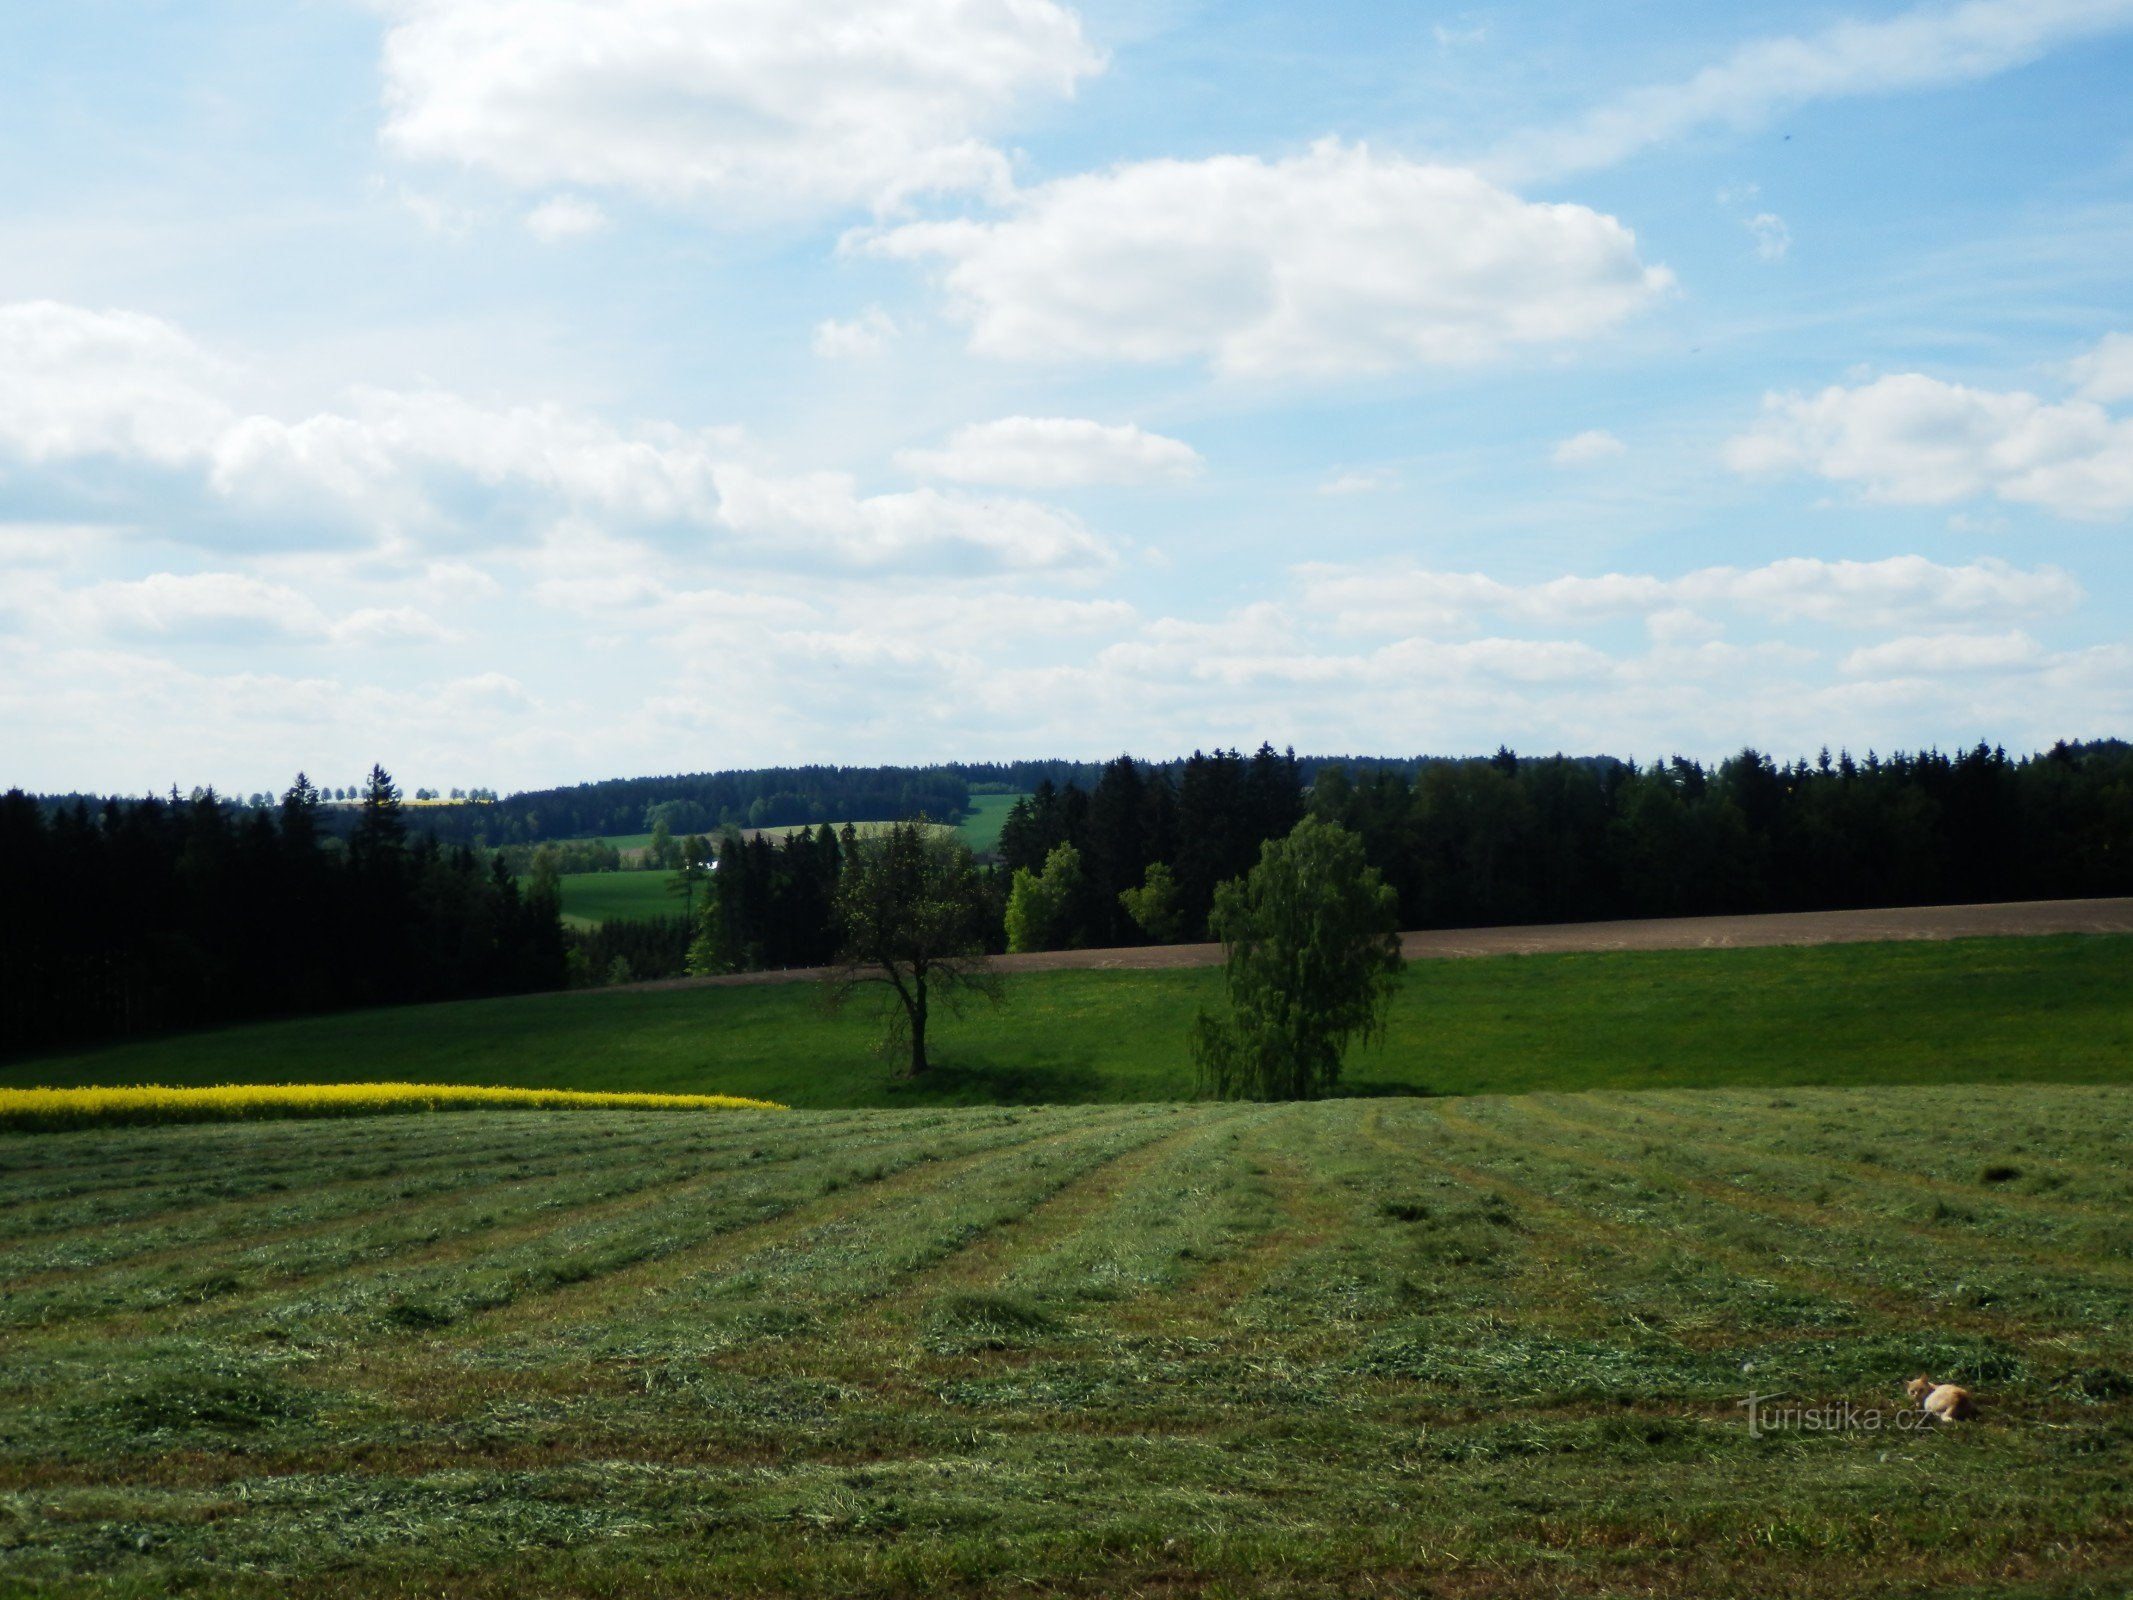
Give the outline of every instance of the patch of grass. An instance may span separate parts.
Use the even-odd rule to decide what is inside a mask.
[[[2133,936],[2069,936],[1771,949],[1532,956],[1413,964],[1395,1003],[1383,1047],[1352,1055],[1343,1090],[1359,1096],[1633,1088],[2019,1082],[2124,1083],[2133,1051]],[[590,991],[362,1012],[181,1036],[57,1058],[0,1064],[0,1085],[285,1082],[295,1061],[311,1082],[365,1081],[382,1062],[427,1081],[676,1093],[729,1093],[813,1107],[1127,1102],[1189,1098],[1193,1081],[1184,1043],[1194,1009],[1219,999],[1217,970],[1031,972],[1011,977],[1007,1005],[934,1022],[935,1074],[906,1084],[874,1050],[878,1030],[862,1010],[827,1015],[812,985],[715,987],[648,992]],[[1962,1174],[1967,1184],[1990,1162],[2020,1161],[2026,1189],[2060,1181],[2045,1164],[2004,1143]],[[1853,1152],[1893,1160],[1902,1147],[1861,1148]],[[1757,1116],[1784,1112],[1766,1100]]]
[[[0,1592],[57,1596],[392,1597],[1034,1594],[1801,1597],[2122,1593],[2133,1568],[2133,1270],[2083,1247],[2084,1230],[2123,1211],[2133,1158],[2133,1087],[1980,1085],[1958,1099],[1924,1088],[1677,1091],[1470,1099],[1378,1097],[1274,1107],[1165,1105],[798,1112],[746,1126],[628,1111],[128,1128],[0,1139]],[[1922,1370],[1966,1384],[1983,1413],[1962,1427],[1903,1428],[1902,1381]],[[1750,1433],[1741,1401],[1751,1393],[1876,1420]],[[2043,1196],[1979,1176],[2011,1146],[2070,1182]],[[1969,1222],[1921,1222],[1916,1202],[1942,1185],[1971,1193]]]
[[[1001,830],[1014,805],[1026,796],[1018,794],[975,794],[970,797],[971,810],[956,827],[957,835],[972,852],[981,857],[989,856],[997,850]]]
[[[632,869],[614,872],[560,874],[558,880],[561,908],[566,923],[589,927],[610,920],[640,920],[683,915],[684,897],[668,887],[670,872]]]

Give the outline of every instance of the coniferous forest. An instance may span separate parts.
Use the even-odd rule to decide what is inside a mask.
[[[397,790],[376,768],[346,838],[332,836],[316,789],[300,775],[275,809],[232,807],[210,793],[190,799],[82,802],[47,809],[17,791],[0,798],[0,1048],[10,1053],[119,1036],[340,1008],[526,991],[561,986],[564,946],[553,898],[522,892],[500,863],[408,833]]]
[[[1343,760],[1218,750],[1162,765],[1121,758],[1056,783],[1042,765],[958,769],[976,782],[1036,775],[1036,789],[1007,818],[991,882],[1003,947],[1013,924],[1030,950],[1203,939],[1216,885],[1250,870],[1264,841],[1286,834],[1308,810],[1361,835],[1369,860],[1398,892],[1402,927],[1424,928],[2133,894],[2133,748],[2113,740],[2017,759],[1983,744],[1959,755],[1823,756],[1782,766],[1750,749],[1712,767],[1679,758],[1645,767],[1606,758],[1522,758],[1505,749],[1489,760]],[[731,841],[721,860],[692,971],[813,964],[831,941],[824,884],[835,882],[836,842],[826,827],[783,843]],[[1010,924],[1009,909],[1024,881],[1035,913]]]

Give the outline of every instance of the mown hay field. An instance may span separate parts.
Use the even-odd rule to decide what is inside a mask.
[[[69,1595],[711,1596],[789,1593],[1649,1595],[2122,1594],[2133,1570],[2133,1087],[1983,1086],[1598,1093],[1262,1106],[1150,1105],[765,1113],[518,1112],[0,1135],[0,1592]],[[1935,1432],[1897,1426],[1901,1382],[1921,1370],[1974,1388],[1983,1418]],[[1848,1428],[1749,1431],[1749,1394],[1852,1410]]]

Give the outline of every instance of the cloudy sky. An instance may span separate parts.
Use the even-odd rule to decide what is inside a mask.
[[[990,0],[72,0],[0,17],[0,784],[102,790],[351,782],[375,759],[414,784],[515,786],[764,763],[1177,753],[1264,738],[1316,752],[1800,752],[2133,734],[2133,0],[1823,6],[1589,0],[1494,6]]]

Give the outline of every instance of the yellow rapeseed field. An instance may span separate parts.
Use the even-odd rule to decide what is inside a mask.
[[[28,1130],[70,1128],[101,1124],[352,1115],[493,1108],[516,1109],[783,1110],[776,1102],[731,1096],[596,1092],[409,1083],[233,1085],[186,1088],[155,1085],[0,1090],[0,1129]]]

